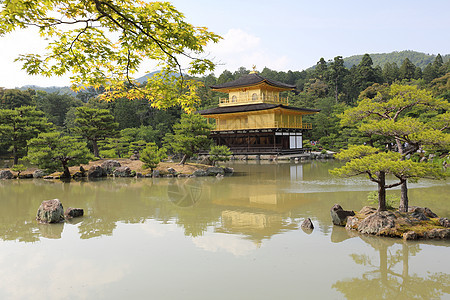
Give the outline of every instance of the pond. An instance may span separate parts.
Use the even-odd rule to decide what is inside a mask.
[[[329,210],[337,202],[345,209],[358,210],[367,203],[367,193],[377,187],[363,177],[343,179],[330,176],[327,170],[336,166],[334,161],[322,162],[314,161],[302,163],[235,162],[230,164],[236,171],[235,176],[220,178],[171,178],[139,179],[123,178],[69,183],[41,180],[0,180],[0,299],[30,299],[39,295],[51,299],[119,299],[123,298],[186,299],[407,299],[415,298],[434,299],[450,298],[450,278],[449,241],[409,241],[360,235],[332,225]],[[450,218],[450,185],[447,181],[424,181],[409,186],[410,204],[430,207],[438,216]],[[35,222],[36,211],[42,201],[59,198],[65,207],[79,207],[85,209],[85,216],[63,224],[41,225]],[[316,228],[311,232],[304,232],[299,226],[309,216]]]

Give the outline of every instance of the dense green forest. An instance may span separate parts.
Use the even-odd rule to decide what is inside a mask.
[[[414,51],[406,50],[402,51],[387,53],[382,53],[370,54],[373,62],[374,66],[378,66],[383,67],[387,63],[395,63],[400,66],[407,57],[414,65],[423,69],[430,63],[434,61],[437,55],[432,55]],[[351,68],[354,65],[358,65],[362,59],[363,55],[353,55],[355,56],[346,57],[344,58],[345,64],[344,64],[347,68]],[[442,55],[444,63],[450,59],[450,54]]]
[[[86,89],[74,94],[61,91],[44,91],[33,88],[23,89],[0,89],[0,156],[21,159],[27,155],[27,141],[46,131],[58,131],[63,136],[83,137],[92,152],[101,157],[127,157],[144,148],[146,144],[153,143],[159,147],[164,146],[164,140],[167,135],[174,134],[174,125],[179,123],[183,113],[181,108],[175,107],[165,110],[159,110],[151,106],[147,99],[120,99],[110,102],[98,101],[98,95],[102,94],[103,89]],[[304,118],[305,122],[312,123],[313,129],[304,134],[306,139],[318,142],[316,146],[336,151],[350,144],[388,144],[390,140],[379,136],[364,134],[349,125],[343,126],[339,116],[347,109],[356,106],[361,98],[373,97],[381,88],[389,86],[394,83],[413,86],[432,91],[434,97],[450,101],[450,61],[440,55],[436,56],[423,67],[423,59],[418,66],[410,58],[404,58],[400,64],[387,58],[384,64],[376,66],[370,54],[365,54],[349,68],[346,61],[340,55],[329,61],[320,58],[314,68],[301,71],[278,71],[265,68],[259,72],[264,77],[286,83],[296,85],[297,89],[286,94],[290,105],[299,107],[320,109],[321,113]],[[203,109],[217,106],[219,96],[225,96],[211,90],[209,86],[234,80],[250,72],[246,68],[242,67],[232,72],[225,69],[217,78],[213,73],[196,79],[204,83],[198,92],[200,99],[196,109]],[[100,122],[109,124],[108,130],[103,130],[103,135],[87,137],[88,123]],[[411,112],[427,117],[427,112]],[[400,58],[406,52],[395,52]],[[80,130],[81,123],[86,129]]]

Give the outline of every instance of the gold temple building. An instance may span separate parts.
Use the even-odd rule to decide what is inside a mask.
[[[211,86],[214,91],[228,93],[228,98],[220,98],[218,107],[196,112],[207,118],[215,120],[215,128],[211,131],[211,136],[217,145],[227,145],[234,154],[281,154],[298,153],[303,151],[302,135],[307,130],[312,128],[310,123],[303,123],[302,116],[317,113],[321,110],[292,107],[288,105],[288,98],[279,97],[280,92],[294,90],[295,86],[268,79],[260,76],[257,72],[253,71],[235,80],[223,84]]]

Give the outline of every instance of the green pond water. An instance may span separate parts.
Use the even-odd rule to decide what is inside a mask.
[[[368,192],[377,189],[374,184],[362,177],[343,179],[330,176],[327,170],[336,166],[335,161],[298,163],[231,163],[237,174],[223,178],[199,178],[109,179],[94,181],[64,183],[59,181],[33,180],[0,180],[0,299],[303,299],[450,299],[450,241],[410,241],[361,235],[332,225],[329,210],[337,202],[345,209],[359,210],[366,202]],[[410,204],[430,207],[437,215],[450,218],[450,182],[425,180],[409,186]],[[85,216],[63,224],[41,225],[35,221],[36,212],[42,200],[59,198],[65,207],[77,207],[85,209]],[[299,226],[308,216],[316,227],[312,232],[304,232]],[[399,194],[398,189],[389,193]]]

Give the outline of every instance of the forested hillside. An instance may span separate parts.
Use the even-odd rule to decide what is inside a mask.
[[[423,69],[430,63],[432,63],[437,56],[414,51],[408,50],[403,51],[397,51],[389,53],[382,53],[370,54],[373,62],[374,66],[379,66],[383,67],[387,63],[395,63],[400,66],[407,57],[414,65]],[[350,68],[354,65],[358,65],[361,61],[363,55],[353,55],[355,56],[345,57],[344,62],[345,67]],[[450,54],[446,54],[442,56],[444,63],[450,59]]]

